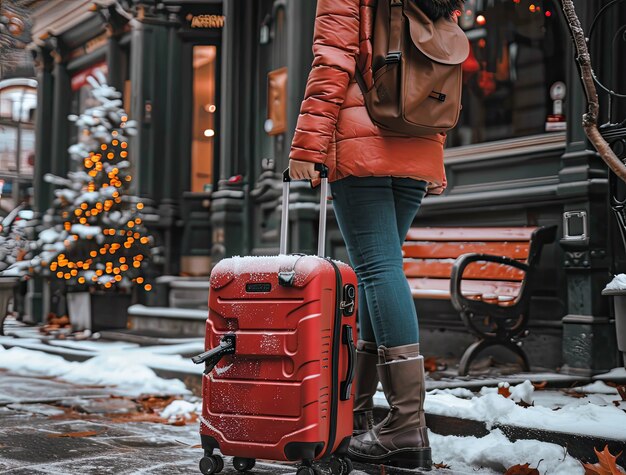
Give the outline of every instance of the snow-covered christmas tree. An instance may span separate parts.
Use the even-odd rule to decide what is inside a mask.
[[[151,284],[146,282],[144,272],[150,258],[156,252],[153,237],[149,235],[142,221],[143,202],[128,192],[132,181],[128,142],[128,137],[136,134],[136,122],[129,119],[122,106],[121,94],[106,83],[104,75],[98,74],[87,79],[93,88],[91,93],[97,104],[78,116],[69,116],[80,130],[78,142],[69,148],[70,157],[78,166],[65,178],[47,174],[45,180],[57,186],[53,206],[42,216],[43,229],[39,234],[37,246],[41,251],[33,263],[36,270],[49,270],[51,274],[73,286],[109,289],[130,287],[133,282],[151,290]]]

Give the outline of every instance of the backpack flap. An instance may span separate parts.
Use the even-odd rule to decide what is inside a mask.
[[[468,58],[470,51],[469,41],[461,28],[453,21],[446,18],[441,18],[435,22],[431,21],[417,6],[414,2],[407,1],[404,7],[404,13],[409,23],[410,36],[415,46],[428,58],[439,63],[449,65],[457,65],[462,63]]]

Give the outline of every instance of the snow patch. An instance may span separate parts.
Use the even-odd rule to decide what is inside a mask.
[[[607,285],[604,290],[626,290],[626,274],[619,274],[614,277],[612,281],[608,284]]]
[[[80,385],[91,385],[114,386],[130,396],[137,396],[143,394],[188,394],[189,392],[182,381],[175,379],[166,380],[159,377],[149,368],[127,354],[115,353],[97,356],[81,363],[67,361],[61,357],[42,352],[15,347],[8,350],[0,351],[0,367],[16,374],[30,376],[53,377],[72,383]]]
[[[612,368],[609,372],[597,375],[592,378],[595,380],[605,380],[609,381],[616,380],[626,380],[626,367],[619,367],[617,368]]]
[[[201,402],[193,403],[182,400],[175,400],[160,412],[160,416],[170,422],[182,419],[188,420],[192,419],[193,413],[200,414],[202,410],[202,406]]]
[[[538,467],[539,474],[562,475],[584,475],[584,470],[580,462],[568,455],[564,448],[555,444],[541,442],[534,440],[519,440],[512,443],[498,428],[483,438],[469,437],[443,436],[430,432],[429,435],[432,451],[433,462],[437,463],[442,462],[450,466],[455,473],[459,472],[476,473],[476,467],[482,467],[479,473],[491,475],[504,473],[511,466],[529,463],[532,468]]]
[[[79,224],[74,224],[71,228],[71,233],[76,234],[83,239],[91,238],[102,233],[101,227],[97,226],[91,226]]]
[[[445,388],[443,389],[434,389],[428,392],[427,395],[449,394],[459,398],[470,399],[476,395],[468,389],[464,388]]]
[[[574,392],[575,391],[581,393],[593,393],[606,394],[617,395],[619,394],[617,389],[608,385],[602,381],[596,381],[596,382],[579,387],[572,388]]]
[[[605,403],[599,396],[587,397],[583,403],[577,400],[563,406],[557,411],[550,408],[537,406],[523,407],[497,393],[494,388],[483,388],[480,395],[469,400],[460,398],[450,394],[439,394],[429,395],[425,400],[425,406],[426,412],[439,415],[482,421],[490,428],[497,424],[501,424],[548,430],[557,432],[582,433],[591,436],[604,437],[612,439],[626,440],[626,413],[613,405],[597,406],[595,401]]]

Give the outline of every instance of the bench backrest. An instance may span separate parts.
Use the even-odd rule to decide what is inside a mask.
[[[526,227],[522,228],[411,228],[403,245],[405,274],[409,277],[449,278],[454,261],[460,255],[468,253],[481,253],[508,257],[523,262],[527,262],[530,254],[531,238],[537,227]],[[489,263],[477,264],[468,267],[463,277],[467,279],[516,281],[522,281],[525,275],[522,271],[498,264]]]
[[[447,298],[451,271],[456,258],[466,253],[475,253],[505,256],[533,266],[539,257],[542,246],[552,238],[547,230],[552,228],[530,227],[465,227],[421,228],[416,227],[410,229],[403,247],[404,261],[404,271],[416,296],[439,298]],[[510,266],[494,263],[478,262],[469,265],[463,275],[463,279],[468,281],[462,293],[481,295],[490,294],[503,298],[517,295],[525,276],[524,272]]]

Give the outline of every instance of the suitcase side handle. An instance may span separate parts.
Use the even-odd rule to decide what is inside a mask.
[[[340,390],[340,398],[342,401],[346,401],[350,399],[352,386],[355,372],[356,354],[356,348],[354,343],[353,330],[352,325],[344,325],[342,333],[342,343],[346,345],[348,350],[348,367],[345,380],[341,383]]]
[[[224,356],[235,353],[236,347],[236,334],[227,334],[222,337],[219,346],[191,358],[194,364],[198,364],[207,363],[203,374],[209,374]]]
[[[328,167],[320,163],[315,163],[315,170],[320,172],[321,183],[320,190],[320,214],[319,221],[318,250],[317,255],[324,258],[325,250],[326,230],[327,208],[328,180]],[[287,245],[289,221],[289,192],[291,180],[289,173],[289,167],[283,173],[283,184],[282,207],[280,238],[280,255],[287,254]]]

